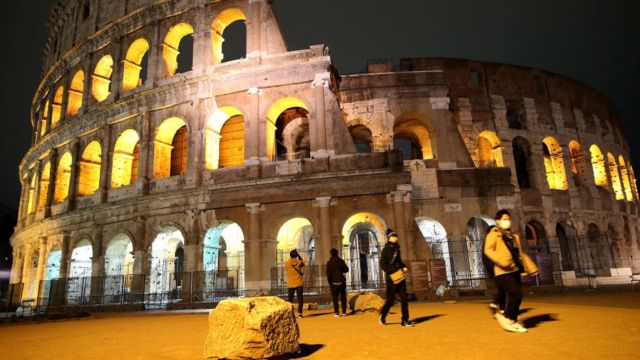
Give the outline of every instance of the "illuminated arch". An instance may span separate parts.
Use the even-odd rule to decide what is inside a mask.
[[[368,212],[360,212],[354,214],[347,219],[342,227],[341,231],[343,248],[343,257],[347,263],[350,269],[347,280],[350,285],[359,284],[361,288],[368,288],[371,284],[375,284],[381,280],[381,275],[378,262],[380,252],[386,240],[385,233],[387,226],[383,218],[375,214]]]
[[[73,248],[70,261],[66,295],[68,304],[78,304],[87,303],[90,297],[91,285],[92,281],[89,279],[92,275],[92,267],[93,247],[90,241],[85,239],[78,242]]]
[[[277,153],[276,133],[278,130],[282,131],[288,122],[287,120],[293,120],[293,118],[284,119],[282,116],[288,109],[297,109],[297,115],[294,117],[306,117],[310,110],[308,106],[300,99],[293,97],[284,97],[272,104],[267,113],[266,130],[267,137],[266,140],[266,150],[267,158],[271,160],[275,160]]]
[[[607,162],[609,171],[609,175],[611,179],[611,184],[614,191],[616,201],[617,200],[624,200],[625,196],[623,191],[618,170],[618,166],[616,162],[615,157],[611,153],[607,153]]]
[[[452,257],[450,256],[448,236],[445,228],[440,222],[434,219],[426,217],[417,217],[415,220],[419,228],[420,232],[425,240],[434,257],[435,258],[444,260],[445,264],[447,278],[449,281],[453,281],[452,263]]]
[[[228,221],[220,221],[216,226],[211,228],[206,232],[203,243],[203,271],[205,272],[204,281],[204,298],[211,298],[215,290],[231,290],[244,288],[244,270],[245,265],[244,250],[244,244],[245,238],[242,229],[237,223]]]
[[[504,167],[504,163],[502,154],[501,141],[495,133],[491,131],[484,131],[479,134],[477,143],[479,163],[479,167]]]
[[[101,155],[101,146],[97,141],[93,141],[88,144],[82,154],[79,164],[78,193],[81,196],[86,196],[94,194],[98,189],[100,185]]]
[[[568,186],[564,164],[562,149],[556,139],[552,137],[547,137],[543,139],[543,152],[544,164],[546,172],[547,181],[550,189],[557,190],[567,190]]]
[[[247,19],[246,15],[239,9],[232,8],[222,11],[215,19],[212,24],[212,29],[211,34],[213,58],[214,64],[221,64],[224,58],[223,49],[224,36],[223,38],[225,29],[231,24],[237,21],[246,21]]]
[[[569,142],[569,149],[571,165],[571,170],[574,175],[575,180],[577,185],[581,185],[585,175],[585,160],[583,152],[580,143],[574,140]]]
[[[30,214],[35,213],[36,208],[35,205],[35,195],[38,178],[37,173],[33,172],[35,173],[32,175],[29,187],[27,206],[27,213]]]
[[[636,200],[640,200],[640,196],[638,191],[637,180],[632,165],[629,163],[628,165],[629,169],[630,183],[636,198]],[[638,238],[638,242],[640,245],[640,237],[639,235]],[[640,231],[637,233],[640,235]]]
[[[427,119],[423,115],[416,113],[407,113],[397,118],[395,122],[393,130],[394,142],[394,148],[404,148],[403,158],[406,160],[415,159],[434,159],[433,153],[431,133],[425,124],[427,123]]]
[[[225,106],[217,109],[208,119],[205,131],[205,165],[207,170],[214,170],[223,167],[231,167],[244,165],[244,115],[238,108],[230,106]]]
[[[123,61],[123,78],[122,91],[125,92],[132,90],[141,85],[142,85],[145,79],[141,79],[141,72],[143,69],[143,60],[150,47],[149,43],[144,38],[139,38],[132,43],[128,49],[124,60]]]
[[[92,96],[97,102],[101,102],[107,99],[110,94],[111,76],[112,76],[114,60],[110,55],[104,55],[98,62],[92,75]]]
[[[606,169],[604,159],[603,153],[597,145],[593,144],[590,148],[590,154],[592,167],[594,175],[594,179],[595,185],[599,187],[608,188],[608,182]]]
[[[67,108],[67,115],[70,117],[75,115],[78,113],[82,106],[84,91],[84,86],[85,76],[83,70],[77,71],[72,79],[68,93]]]
[[[131,239],[127,234],[119,233],[110,240],[105,253],[105,260],[104,265],[106,276],[127,276],[133,274],[133,245]]]
[[[282,132],[282,141],[287,154],[287,159],[292,160],[298,158],[302,159],[310,157],[310,146],[309,121],[307,117],[300,117],[288,122]]]
[[[56,90],[51,107],[51,128],[54,129],[59,122],[61,118],[62,104],[63,100],[64,88],[61,86]]]
[[[277,243],[276,268],[283,268],[286,261],[290,258],[289,254],[291,250],[296,249],[308,264],[315,264],[315,251],[314,230],[311,223],[307,218],[301,217],[297,217],[288,220],[280,227],[276,237]],[[280,285],[286,286],[286,276],[282,270],[278,275]]]
[[[70,177],[71,173],[72,157],[70,152],[65,152],[61,157],[58,163],[56,174],[55,185],[54,198],[53,200],[54,204],[59,204],[65,201],[69,194]]]
[[[184,23],[179,23],[179,24],[172,26],[169,30],[163,42],[163,49],[164,71],[166,76],[170,77],[176,74],[178,67],[178,56],[180,53],[179,49],[180,43],[184,37],[194,33],[194,29],[190,24]]]
[[[45,103],[43,111],[43,115],[41,124],[40,135],[41,137],[45,135],[46,134],[48,130],[47,125],[48,120],[50,103],[48,99]]]
[[[620,174],[624,190],[625,195],[628,202],[632,202],[634,199],[630,181],[629,172],[625,161],[622,155],[620,155],[619,158]]]
[[[185,238],[181,230],[174,226],[170,225],[162,227],[152,243],[151,248],[151,272],[149,286],[149,292],[155,294],[162,294],[176,289],[182,284],[181,277],[183,270]]]
[[[355,146],[357,153],[371,153],[373,150],[373,137],[372,132],[366,125],[362,124],[354,124],[349,127],[349,132],[351,136]]]
[[[137,181],[139,157],[139,135],[134,129],[127,129],[120,134],[115,144],[113,156],[113,163],[111,175],[111,188],[117,188],[127,186]]]
[[[187,144],[187,128],[186,123],[183,119],[176,117],[172,117],[163,121],[161,125],[158,127],[154,141],[154,178],[159,179],[166,178],[171,176],[184,174],[186,172]]]
[[[46,206],[47,202],[48,194],[50,183],[51,162],[47,162],[44,166],[41,174],[40,183],[39,195],[38,204],[38,209],[42,209]]]

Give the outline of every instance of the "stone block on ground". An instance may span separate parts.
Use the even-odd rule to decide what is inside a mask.
[[[347,293],[347,303],[349,304],[349,308],[354,312],[379,312],[382,308],[385,302],[378,294],[371,292],[364,293]]]
[[[209,332],[204,348],[204,354],[205,358],[224,359],[262,359],[297,352],[299,348],[299,328],[291,304],[277,297],[258,297],[254,298],[229,299],[221,301],[214,310],[209,313]]]

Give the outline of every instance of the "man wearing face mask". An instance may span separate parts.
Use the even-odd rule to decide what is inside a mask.
[[[523,333],[528,332],[526,328],[517,322],[522,298],[521,275],[533,276],[537,274],[538,270],[535,264],[523,250],[519,236],[511,232],[511,217],[509,212],[505,210],[497,211],[495,219],[497,224],[487,235],[484,246],[484,254],[492,261],[495,278],[495,282],[499,292],[498,297],[506,295],[506,303],[503,316],[499,311],[495,313],[496,318],[501,326],[507,331]]]
[[[386,288],[386,301],[381,310],[379,317],[379,323],[386,326],[386,317],[390,309],[394,304],[396,299],[396,295],[400,296],[402,317],[401,320],[401,326],[406,327],[412,327],[416,324],[409,320],[408,298],[405,275],[409,270],[402,261],[400,253],[400,247],[398,243],[398,236],[396,232],[387,228],[386,235],[388,240],[381,252],[380,261],[380,268],[385,272]]]

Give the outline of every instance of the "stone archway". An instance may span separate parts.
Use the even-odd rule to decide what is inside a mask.
[[[381,287],[384,280],[379,264],[379,259],[380,253],[384,244],[384,235],[387,227],[384,219],[372,213],[364,212],[360,212],[349,217],[342,227],[343,247],[343,257],[349,267],[350,271],[347,277],[347,284],[354,288],[360,289]]]
[[[244,248],[244,242],[245,238],[241,227],[236,223],[228,221],[221,221],[216,226],[209,229],[205,235],[203,243],[203,267],[204,275],[203,279],[204,283],[202,287],[204,301],[214,301],[219,298],[237,295],[237,291],[244,288],[244,271],[245,267]]]

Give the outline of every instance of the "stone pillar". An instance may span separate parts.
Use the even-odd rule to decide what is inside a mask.
[[[320,266],[319,279],[319,285],[326,286],[326,276],[324,276],[324,270],[327,262],[330,257],[329,251],[331,248],[335,248],[342,254],[341,244],[332,244],[331,227],[331,216],[330,211],[331,201],[331,197],[317,197],[313,203],[313,206],[318,207],[320,211],[320,223],[318,231],[315,235],[315,243],[316,263]]]
[[[79,143],[78,139],[74,139],[70,147],[72,158],[72,163],[69,184],[69,189],[67,199],[67,211],[71,211],[75,209],[76,196],[78,181],[80,165],[80,156]]]
[[[248,235],[249,235],[244,244],[245,252],[245,288],[254,290],[260,288],[260,284],[261,276],[260,271],[261,267],[260,250],[260,212],[262,209],[262,205],[258,203],[245,204],[250,215],[250,219]]]
[[[32,260],[34,248],[32,244],[28,243],[25,243],[24,248],[22,267],[21,275],[22,274],[21,282],[23,285],[22,295],[21,297],[23,300],[28,298],[30,294],[29,295],[29,290],[31,282],[36,279],[30,279],[30,269],[32,266]]]
[[[40,284],[45,278],[46,267],[48,254],[48,245],[46,237],[41,237],[38,242],[39,247],[38,248],[39,253],[38,258],[38,262],[36,276],[36,280],[35,278],[36,283],[35,298],[37,299],[44,294],[40,294],[41,287]]]
[[[13,260],[10,278],[10,284],[18,284],[21,282],[22,274],[22,266],[23,256],[22,258],[23,253],[17,246],[13,251]]]
[[[61,255],[60,266],[60,278],[67,278],[69,274],[69,270],[71,255],[70,251],[71,251],[70,247],[71,237],[68,232],[63,232],[62,237]]]
[[[252,88],[247,91],[250,98],[250,105],[247,111],[247,117],[245,120],[245,165],[258,165],[260,162],[261,147],[264,147],[264,139],[261,138],[261,132],[260,127],[264,127],[264,120],[260,120],[260,102],[261,90],[257,88]]]
[[[391,195],[393,203],[394,225],[399,238],[399,242],[402,249],[404,249],[405,259],[409,259],[408,255],[410,250],[408,244],[406,224],[405,220],[404,211],[404,200],[407,193],[406,191],[399,190],[391,192]]]
[[[111,139],[113,130],[111,125],[107,125],[103,132],[103,140],[102,138],[103,149],[102,153],[107,156],[102,156],[101,162],[99,186],[100,199],[100,203],[105,203],[108,199],[108,189],[110,188],[111,172],[113,161],[113,156],[114,154]]]
[[[246,48],[247,58],[256,57],[260,57],[262,52],[261,51],[262,46],[261,45],[262,32],[261,25],[261,12],[262,0],[249,0],[250,7],[247,16],[247,21],[245,22],[247,34]]]
[[[18,221],[20,221],[24,220],[26,211],[25,198],[28,197],[28,188],[29,184],[28,179],[25,181],[21,181],[21,194],[19,200],[18,217]]]
[[[42,178],[43,173],[42,172],[43,169],[42,160],[39,160],[35,169],[38,175],[38,179],[35,185],[33,203],[33,208],[34,206],[33,212],[34,214],[38,212],[39,210],[39,201],[41,188]]]
[[[90,296],[90,304],[96,304],[101,303],[103,292],[105,269],[105,260],[103,250],[103,226],[99,225],[95,228],[93,235],[94,242],[93,245],[91,281]]]
[[[142,301],[145,290],[146,282],[146,277],[149,273],[149,252],[146,246],[146,222],[144,218],[140,218],[136,220],[138,229],[137,234],[134,251],[133,276],[131,287],[131,301]]]
[[[50,155],[49,162],[50,160],[50,175],[49,186],[48,188],[46,202],[45,201],[44,217],[47,218],[51,216],[51,208],[53,201],[56,184],[57,181],[56,176],[58,164],[58,154],[57,149],[52,149]]]
[[[81,111],[77,114],[81,116],[88,111],[89,106],[91,105],[92,93],[91,89],[92,69],[83,68],[84,74],[84,85],[83,83],[84,88],[82,102],[80,110]]]
[[[153,34],[149,40],[150,44],[147,67],[147,78],[144,84],[151,84],[152,87],[162,76],[163,60],[162,56],[163,44],[163,39],[160,38],[159,28],[160,28],[158,20],[149,25],[153,30]]]
[[[140,139],[139,169],[138,184],[138,195],[145,195],[149,193],[150,183],[153,174],[153,162],[152,145],[151,145],[153,133],[151,122],[147,113],[144,113],[141,117],[142,127],[142,131]]]
[[[316,143],[318,148],[312,150],[313,157],[320,158],[328,157],[327,144],[327,128],[325,96],[325,91],[328,87],[330,82],[330,74],[328,72],[316,74],[315,79],[312,84],[314,99],[314,118],[311,120],[316,123],[315,128],[318,134],[311,134],[311,136],[316,138]]]

